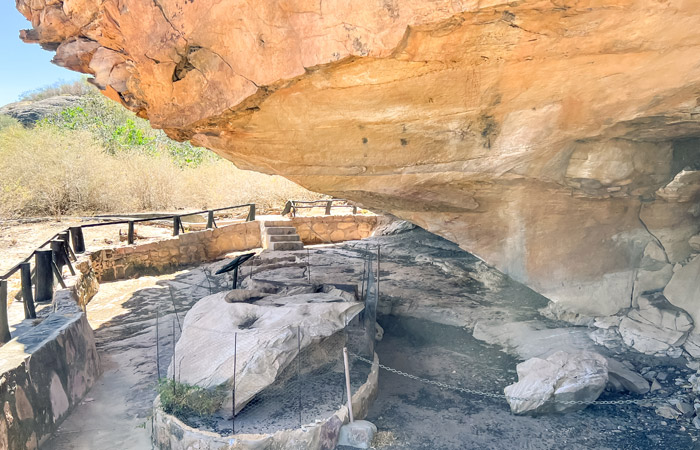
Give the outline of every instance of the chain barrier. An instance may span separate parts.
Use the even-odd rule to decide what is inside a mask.
[[[378,367],[388,372],[427,384],[463,393],[501,400],[532,401],[541,401],[545,398],[528,398],[508,396],[503,394],[476,390],[448,384],[424,378],[395,369],[380,363]],[[643,399],[617,400],[575,401],[577,400],[565,401],[556,400],[556,403],[571,405],[589,405],[593,404],[600,405],[623,405],[636,404],[642,406],[650,406],[644,404],[658,400],[663,400],[656,398],[644,398]],[[351,356],[358,360],[371,365],[374,362],[357,354],[350,353]]]

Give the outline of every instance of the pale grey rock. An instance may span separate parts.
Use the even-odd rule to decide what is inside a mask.
[[[607,329],[618,326],[622,318],[621,316],[603,316],[601,317],[596,317],[594,321],[593,326],[597,328]]]
[[[647,244],[644,251],[642,260],[639,267],[646,270],[658,270],[664,265],[668,263],[667,256],[665,252],[657,243],[652,241]]]
[[[532,358],[517,365],[518,382],[508,386],[504,390],[506,396],[512,412],[516,414],[540,414],[556,412],[561,413],[585,408],[585,405],[563,404],[562,401],[578,401],[591,402],[597,399],[606,386],[608,378],[608,371],[606,358],[596,353],[585,351],[570,353],[560,351],[555,353],[546,359]]]
[[[693,358],[700,359],[700,335],[698,334],[692,333],[688,335],[688,337],[683,345],[683,349]],[[688,362],[690,368],[690,364],[694,363],[696,366],[694,370],[700,369],[700,362]]]
[[[688,202],[694,199],[700,190],[700,171],[690,170],[682,170],[664,187],[658,189],[656,193],[657,197],[670,202]]]
[[[638,299],[638,309],[630,311],[628,315],[631,319],[646,323],[665,329],[682,332],[690,331],[694,326],[693,321],[689,315],[683,310],[672,305],[662,296],[643,296]]]
[[[688,243],[692,250],[697,251],[695,252],[700,252],[700,234],[696,234],[689,239]]]
[[[650,392],[654,392],[662,389],[662,387],[658,381],[659,380],[654,379],[652,382],[650,389]]]
[[[176,346],[175,357],[168,370],[169,377],[177,368],[177,379],[182,382],[208,388],[223,385],[231,387],[233,383],[234,354],[236,358],[236,411],[240,410],[259,392],[271,384],[298,355],[297,330],[299,330],[302,351],[312,346],[317,346],[343,329],[347,320],[354,318],[364,307],[362,303],[346,301],[340,297],[324,293],[300,294],[286,297],[269,296],[254,303],[228,303],[223,292],[202,298],[186,315],[181,336]],[[230,394],[221,409],[230,413],[232,406],[232,399]],[[318,353],[318,359],[337,357]],[[307,360],[307,366],[313,364]]]
[[[641,296],[638,300],[638,309],[631,310],[626,317],[621,320],[618,330],[625,344],[645,354],[674,356],[682,353],[681,345],[685,342],[689,332],[693,327],[693,321],[686,312],[670,304],[662,295]]]
[[[382,340],[384,335],[384,330],[379,323],[375,323],[375,331],[376,329],[375,336],[375,340],[378,342]]]
[[[593,281],[573,281],[562,286],[553,286],[539,291],[542,295],[553,300],[564,309],[586,316],[591,317],[617,314],[618,312],[631,306],[631,293],[634,285],[635,269],[603,274]]]
[[[550,301],[547,306],[539,311],[541,315],[550,319],[562,321],[569,323],[575,326],[593,326],[596,319],[588,315],[581,314],[567,309],[562,305],[558,303]]]
[[[673,276],[673,266],[670,264],[665,264],[658,270],[651,271],[649,270],[639,270],[636,275],[633,293],[633,307],[638,306],[639,297],[650,292],[660,291],[666,286]]]
[[[605,347],[609,349],[617,349],[623,346],[624,344],[620,335],[618,331],[618,327],[612,327],[608,328],[600,328],[592,331],[589,334],[590,339],[598,345]]]
[[[692,422],[695,427],[695,428],[700,430],[700,417],[696,416],[696,418],[695,416]]]
[[[640,352],[651,355],[659,355],[664,354],[673,346],[678,346],[682,345],[688,333],[658,327],[649,323],[637,321],[625,316],[622,320],[618,329],[624,343]]]
[[[693,414],[694,410],[693,406],[689,403],[679,399],[669,399],[669,403],[684,416],[689,416]]]
[[[672,407],[667,405],[658,406],[655,410],[656,414],[664,418],[676,420],[681,414],[679,411]]]
[[[355,448],[366,449],[370,448],[373,438],[377,431],[377,427],[371,422],[364,420],[357,420],[353,422],[343,425],[340,429],[338,441],[338,445],[349,446]]]
[[[617,387],[617,386],[621,387],[620,389],[616,388],[617,391],[623,390],[639,394],[644,394],[649,392],[650,386],[648,381],[639,374],[625,366],[624,364],[617,360],[607,357],[609,383]]]
[[[663,293],[670,303],[688,312],[694,322],[700,321],[700,255],[693,258],[689,263],[681,267],[675,271],[672,278],[664,290]]]

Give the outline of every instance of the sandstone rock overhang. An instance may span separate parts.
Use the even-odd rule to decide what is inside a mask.
[[[94,83],[110,96],[173,137],[207,147],[244,168],[283,175],[313,190],[352,199],[369,208],[392,212],[451,240],[571,310],[592,315],[613,314],[632,305],[637,269],[650,242],[663,249],[667,264],[684,262],[692,252],[687,240],[700,230],[697,177],[691,173],[700,168],[700,6],[696,0],[459,1],[449,0],[389,0],[361,2],[330,0],[152,0],[17,0],[17,7],[34,27],[20,36],[56,52],[54,63],[94,76]],[[676,178],[684,168],[690,175]]]

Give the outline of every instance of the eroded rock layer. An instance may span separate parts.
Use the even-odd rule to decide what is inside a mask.
[[[95,85],[173,137],[210,148],[244,168],[283,175],[314,190],[352,199],[369,208],[392,212],[451,240],[559,303],[564,309],[587,315],[609,315],[633,306],[644,290],[663,290],[658,280],[671,278],[669,265],[685,264],[694,251],[689,242],[700,229],[700,172],[700,0],[594,0],[506,2],[479,0],[284,1],[202,0],[18,0],[17,7],[32,23],[33,29],[22,33],[22,39],[56,51],[55,63],[94,76]],[[645,267],[648,246],[660,249],[652,268]]]

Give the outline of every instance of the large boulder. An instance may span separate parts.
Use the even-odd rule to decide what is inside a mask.
[[[506,387],[504,391],[512,412],[516,414],[529,414],[562,413],[585,408],[587,403],[595,401],[605,388],[608,381],[608,363],[605,357],[593,352],[584,351],[575,353],[569,353],[560,351],[545,359],[533,358],[517,365],[518,382]],[[583,404],[568,404],[563,402],[575,401],[586,402]]]
[[[290,295],[270,295],[252,304],[240,302],[230,302],[226,300],[227,293],[219,293],[204,298],[197,302],[187,314],[183,324],[182,334],[176,345],[174,358],[168,370],[168,377],[174,376],[180,382],[207,388],[227,386],[227,397],[222,407],[223,411],[231,411],[232,405],[231,387],[234,381],[234,362],[235,358],[236,411],[240,411],[255,395],[275,382],[282,373],[299,354],[299,344],[302,352],[317,346],[321,349],[313,354],[316,360],[305,361],[305,371],[332,361],[338,361],[342,352],[342,339],[334,348],[322,345],[335,335],[364,308],[362,303],[348,301],[337,295],[321,293]]]
[[[20,37],[56,52],[55,63],[91,75],[102,91],[173,137],[213,149],[242,168],[283,175],[313,190],[350,199],[368,208],[391,213],[453,241],[509,275],[573,311],[590,316],[611,315],[631,307],[636,272],[647,244],[658,240],[672,264],[690,256],[689,238],[700,231],[697,208],[700,131],[700,65],[695,63],[700,49],[700,8],[691,0],[582,0],[574,2],[507,1],[401,0],[363,2],[288,0],[156,1],[90,1],[16,0],[16,7],[33,24]]]

